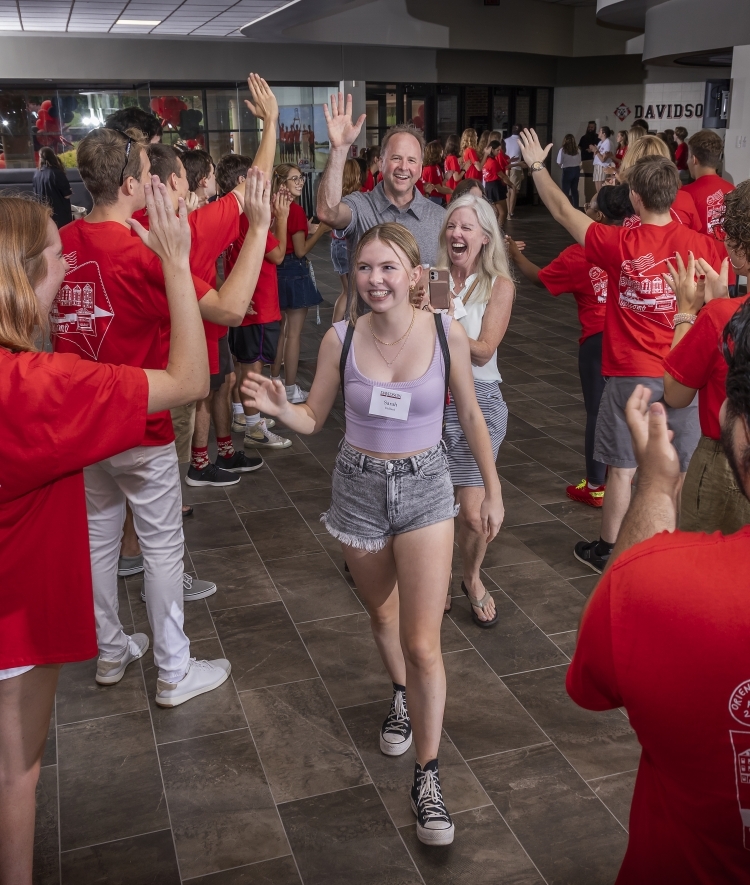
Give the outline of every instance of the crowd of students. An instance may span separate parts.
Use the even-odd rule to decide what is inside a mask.
[[[0,529],[6,544],[0,572],[6,586],[26,586],[23,598],[3,599],[0,618],[0,881],[30,884],[36,785],[60,664],[97,656],[96,682],[114,686],[149,647],[148,635],[124,633],[117,605],[117,571],[140,572],[158,674],[156,704],[173,708],[221,685],[232,673],[229,660],[196,661],[184,630],[184,600],[216,592],[215,584],[184,581],[180,460],[189,463],[185,482],[194,486],[228,486],[264,465],[258,450],[290,446],[273,422],[303,435],[320,431],[341,391],[346,433],[333,470],[331,506],[320,518],[340,543],[394,690],[380,733],[381,752],[394,757],[416,747],[411,801],[420,842],[437,846],[452,843],[456,829],[442,794],[438,760],[446,692],[439,627],[451,604],[454,523],[466,594],[479,630],[497,625],[498,615],[480,574],[485,553],[505,516],[495,461],[508,424],[496,354],[510,321],[515,292],[509,257],[526,278],[555,295],[574,294],[581,323],[579,366],[586,411],[586,479],[567,490],[572,499],[603,509],[600,538],[576,544],[575,557],[605,575],[586,606],[567,685],[577,703],[595,710],[624,706],[644,747],[621,882],[749,882],[747,805],[736,791],[750,739],[747,723],[745,637],[750,621],[744,598],[750,507],[750,308],[729,289],[750,271],[750,181],[735,189],[718,175],[722,141],[707,129],[676,145],[693,182],[686,185],[665,141],[631,129],[614,150],[607,127],[564,142],[557,161],[590,155],[598,191],[582,213],[575,206],[571,173],[559,190],[544,164],[549,152],[531,131],[465,133],[428,146],[414,126],[396,125],[359,164],[350,155],[365,119],[352,120],[351,97],[335,96],[325,110],[331,151],[317,192],[317,228],[298,203],[306,176],[293,161],[274,166],[279,106],[264,79],[250,75],[248,109],[265,124],[256,157],[229,155],[216,164],[202,151],[179,152],[160,143],[149,122],[117,117],[85,138],[78,150],[79,171],[95,205],[89,216],[58,229],[44,205],[17,197],[0,197],[0,403],[0,443],[14,469],[0,484]],[[501,230],[512,195],[526,171],[552,215],[577,242],[541,269]],[[323,338],[310,391],[297,383],[300,337],[308,309],[321,301],[307,255],[330,231],[333,264],[343,283],[332,326]],[[447,270],[448,308],[434,309],[424,266]],[[55,352],[40,351],[38,336],[49,325]],[[211,422],[219,451],[214,462],[207,455]],[[235,451],[230,431],[244,433],[243,451]],[[216,261],[223,255],[224,282],[219,286]]]

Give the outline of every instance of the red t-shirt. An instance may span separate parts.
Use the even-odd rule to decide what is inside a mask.
[[[619,146],[615,153],[615,166],[619,169],[622,161],[627,153],[627,146]]]
[[[557,296],[564,293],[572,293],[577,303],[579,320],[582,333],[578,343],[582,344],[588,337],[603,332],[608,288],[608,278],[606,272],[586,259],[583,247],[577,244],[573,244],[565,249],[557,258],[539,271],[539,280],[552,295]]]
[[[251,304],[254,314],[246,314],[241,325],[246,326],[257,324],[263,324],[281,320],[278,293],[278,284],[277,265],[264,257]],[[243,213],[240,225],[240,236],[226,251],[224,260],[225,276],[229,276],[236,262],[249,229],[249,223]],[[267,235],[264,256],[276,248],[280,243],[269,231]]]
[[[510,161],[506,154],[501,150],[496,154],[496,159],[498,166],[501,172],[506,173],[510,165]]]
[[[702,232],[713,236],[715,226],[721,224],[724,210],[724,194],[735,189],[733,185],[716,174],[702,176],[694,181],[682,187],[679,193],[688,192],[694,201],[700,218]]]
[[[476,150],[473,148],[466,148],[463,153],[463,161],[471,163],[471,164],[465,173],[465,178],[472,179],[481,180],[482,176],[481,171],[477,170],[473,163],[478,162],[478,156]]]
[[[369,169],[367,172],[365,183],[361,190],[363,192],[368,192],[373,190],[375,186],[375,180],[372,173]]]
[[[734,534],[662,533],[622,554],[603,575],[585,612],[566,682],[571,699],[588,710],[604,710],[624,707],[643,749],[630,812],[629,843],[616,883],[628,885],[750,885],[750,663],[746,644],[750,629],[750,526]]]
[[[93,363],[74,354],[12,353],[0,347],[0,449],[5,467],[0,485],[0,584],[6,591],[0,595],[0,669],[89,659],[97,654],[88,530],[82,468],[140,444],[144,434],[148,396],[147,376],[141,369]]]
[[[607,274],[612,286],[605,318],[605,332],[603,340],[602,371],[603,376],[644,377],[663,377],[663,358],[670,350],[673,337],[672,319],[676,311],[676,298],[661,276],[667,271],[666,261],[675,262],[674,254],[678,251],[686,262],[690,249],[697,257],[702,257],[718,271],[721,263],[715,241],[674,221],[664,227],[646,223],[631,229],[594,223],[586,231],[585,254],[588,261],[602,268]]]
[[[489,156],[485,161],[482,168],[482,176],[484,183],[487,183],[498,180],[498,172],[500,167],[497,158]]]
[[[424,184],[443,185],[443,177],[441,169],[439,165],[435,164],[436,165],[423,166],[421,180],[424,189]],[[429,196],[438,196],[442,197],[444,195],[434,192]]]
[[[718,442],[721,435],[719,411],[726,397],[725,387],[728,368],[722,352],[723,329],[737,310],[749,297],[745,296],[737,299],[724,298],[712,300],[702,308],[693,327],[674,348],[664,360],[664,370],[680,383],[688,387],[698,390],[699,417],[702,434]]]
[[[66,276],[49,315],[55,351],[59,353],[74,353],[97,362],[164,370],[168,361],[168,350],[163,346],[162,333],[169,341],[170,319],[161,263],[132,230],[117,222],[91,223],[78,219],[60,230],[63,251],[71,268]],[[149,415],[141,445],[166,446],[175,439],[169,410]],[[193,274],[193,281],[199,300],[213,287]]]
[[[690,194],[686,192],[685,188],[680,188],[670,209],[670,214],[674,220],[698,232],[702,232],[702,225],[697,208]],[[626,218],[622,226],[630,229],[641,226],[641,219],[637,214]]]
[[[297,202],[291,202],[287,225],[287,238],[286,255],[292,254],[294,250],[292,235],[297,232],[303,231],[306,239],[308,231],[308,223],[307,218],[303,209]]]
[[[687,163],[689,152],[687,144],[683,142],[684,143],[678,143],[675,153],[675,163],[678,170],[687,170]]]

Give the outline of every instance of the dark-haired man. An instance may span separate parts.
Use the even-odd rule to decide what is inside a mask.
[[[722,263],[715,241],[676,222],[669,211],[680,186],[676,166],[665,157],[644,157],[628,170],[629,198],[642,224],[632,228],[604,226],[575,210],[551,178],[543,163],[552,145],[542,148],[534,131],[525,130],[520,137],[523,155],[541,198],[554,217],[584,248],[587,260],[602,268],[617,289],[608,294],[602,354],[602,374],[608,378],[597,418],[594,457],[610,467],[602,511],[602,526],[599,541],[577,543],[573,555],[599,573],[603,570],[614,545],[630,500],[632,479],[637,465],[625,419],[625,404],[637,385],[648,387],[655,401],[663,396],[663,361],[671,346],[676,315],[676,299],[661,275],[667,272],[667,261],[675,262],[677,252],[687,258],[689,251],[704,259],[718,272]],[[696,406],[667,411],[680,461],[681,473],[685,472],[700,436]]]
[[[188,213],[204,206],[215,196],[217,192],[214,163],[210,154],[202,149],[194,149],[182,153],[181,158],[187,177],[189,192],[187,201]],[[246,168],[251,167],[252,161]]]
[[[319,186],[317,198],[317,214],[320,220],[346,235],[350,256],[354,255],[358,241],[366,231],[380,223],[395,222],[402,224],[413,234],[419,247],[422,262],[433,266],[437,260],[438,240],[445,210],[420,194],[416,183],[421,180],[424,140],[421,131],[410,125],[402,124],[389,129],[382,142],[378,163],[383,179],[368,193],[356,192],[342,199],[343,170],[352,144],[356,141],[365,119],[364,114],[355,123],[352,119],[352,97],[340,95],[331,97],[331,110],[324,105],[331,149]]]
[[[142,132],[147,141],[151,143],[161,142],[163,131],[161,123],[158,117],[138,107],[134,106],[120,109],[107,117],[104,124],[106,128],[124,131],[131,129],[136,129]]]
[[[566,684],[569,695],[579,706],[596,711],[624,708],[642,748],[629,819],[629,843],[617,880],[618,885],[750,885],[750,662],[746,645],[750,629],[750,525],[729,536],[675,531],[681,480],[680,458],[669,438],[666,410],[661,403],[649,403],[649,390],[639,385],[626,405],[640,479],[607,569],[585,608]],[[722,441],[738,487],[746,497],[750,494],[750,372],[750,309],[746,303],[728,325],[731,340],[726,401],[721,410]]]
[[[724,195],[734,189],[734,185],[717,175],[724,147],[722,139],[713,130],[703,129],[696,133],[688,139],[688,170],[694,180],[682,188],[693,198],[702,224],[702,232],[712,236],[716,236],[716,228],[721,226],[721,221],[724,208]]]

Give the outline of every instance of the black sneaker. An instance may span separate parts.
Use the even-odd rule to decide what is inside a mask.
[[[189,468],[185,481],[187,485],[195,487],[220,487],[236,485],[240,482],[240,477],[236,476],[228,471],[220,468],[215,464],[210,463],[204,469],[200,470],[191,465]]]
[[[600,574],[602,573],[608,561],[610,554],[601,555],[597,553],[599,542],[595,540],[591,542],[579,541],[574,548],[574,556],[581,562],[587,565],[596,572]]]
[[[383,754],[393,756],[399,756],[406,752],[412,743],[412,731],[406,704],[404,687],[395,687],[390,711],[382,726],[380,736],[380,747]]]
[[[411,791],[411,807],[417,818],[417,834],[419,841],[426,845],[437,846],[447,845],[453,842],[455,829],[443,799],[439,779],[438,760],[434,759],[426,764],[424,770],[416,762],[414,781]]]
[[[258,456],[248,456],[243,452],[236,452],[228,457],[218,456],[214,464],[221,470],[233,473],[247,473],[258,469],[263,466],[264,462],[262,457]]]

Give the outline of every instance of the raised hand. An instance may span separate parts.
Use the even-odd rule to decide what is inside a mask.
[[[537,133],[532,129],[525,128],[519,135],[519,143],[524,161],[529,166],[535,162],[543,162],[547,156],[552,147],[552,143],[548,144],[545,149],[541,145]]]
[[[627,402],[625,410],[625,416],[630,431],[639,471],[639,486],[644,483],[659,486],[668,494],[676,494],[680,479],[680,468],[679,457],[672,443],[674,433],[668,428],[666,411],[663,403],[654,403],[650,405],[651,391],[639,383]]]
[[[705,275],[696,279],[696,262],[692,252],[688,252],[688,262],[686,267],[680,254],[676,253],[675,259],[676,267],[674,267],[670,261],[666,261],[668,273],[663,274],[664,280],[676,296],[678,313],[687,313],[696,315],[704,304],[705,294]]]
[[[168,199],[165,185],[161,183],[157,176],[151,176],[151,183],[144,186],[149,224],[148,230],[135,219],[129,218],[127,222],[146,246],[158,256],[163,263],[181,264],[188,265],[191,245],[191,233],[187,218],[187,211],[185,202],[181,197],[178,202],[178,214],[174,213],[171,203]]]
[[[261,411],[272,416],[278,416],[288,404],[285,387],[280,381],[274,381],[261,375],[249,374],[241,386],[240,393],[244,405]]]
[[[273,196],[272,201],[273,215],[277,218],[287,218],[289,214],[290,206],[292,199],[291,195],[287,189],[284,188],[280,190]]]
[[[366,118],[364,114],[354,123],[352,119],[352,95],[347,95],[345,100],[343,94],[339,92],[338,96],[331,95],[331,110],[326,103],[323,107],[328,130],[328,134],[331,148],[348,147],[353,144],[359,135]]]
[[[252,98],[252,102],[246,99],[244,102],[246,106],[255,117],[267,123],[277,121],[279,114],[277,99],[265,80],[256,74],[251,73],[247,81],[249,90]]]
[[[271,218],[270,192],[271,188],[270,181],[260,169],[254,167],[249,169],[245,183],[244,206],[244,211],[250,227],[256,227],[267,231],[270,226]]]
[[[729,297],[728,284],[728,277],[729,261],[726,257],[722,262],[719,273],[717,273],[709,263],[701,258],[696,261],[697,267],[705,278],[705,294],[704,299],[705,303],[718,298],[725,298]]]

